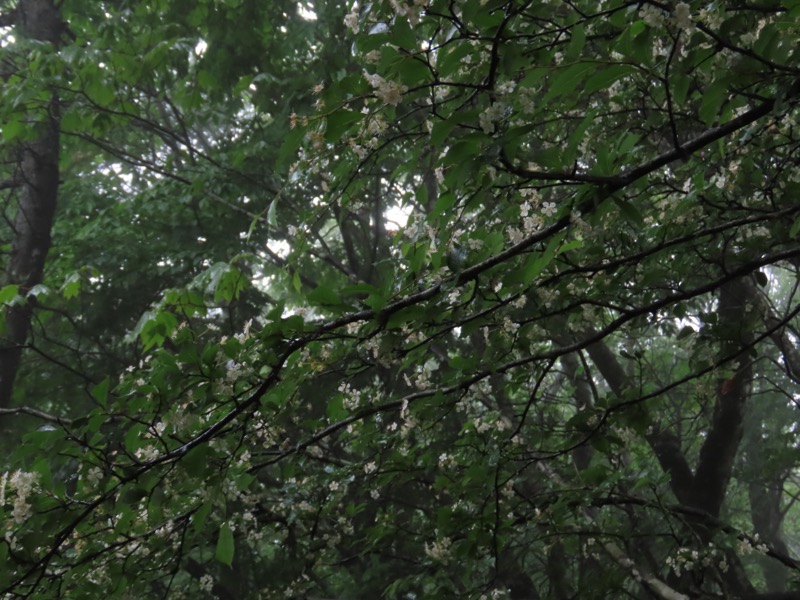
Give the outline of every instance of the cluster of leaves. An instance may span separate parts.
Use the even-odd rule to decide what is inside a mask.
[[[47,67],[6,90],[57,89],[64,103],[65,180],[46,285],[35,294],[40,319],[16,394],[61,417],[24,437],[0,484],[0,589],[13,595],[47,598],[139,597],[642,598],[734,597],[792,589],[798,433],[792,423],[800,364],[795,329],[800,261],[799,151],[800,3],[572,2],[397,0],[353,6],[291,3],[205,2],[86,3],[66,0],[63,5],[74,43],[41,51]],[[4,140],[13,145],[21,131],[12,109],[2,115]],[[32,301],[8,285],[0,297],[7,302]]]

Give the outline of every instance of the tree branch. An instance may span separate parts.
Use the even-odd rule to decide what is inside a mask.
[[[600,544],[617,564],[627,571],[632,577],[655,596],[663,600],[690,600],[689,597],[675,590],[646,570],[636,565],[634,561],[615,544],[609,541],[605,541]],[[543,462],[537,462],[538,468],[549,478],[563,487],[569,487],[558,475]],[[591,521],[595,521],[595,516],[588,508],[581,508],[581,512]]]
[[[664,153],[637,167],[614,176],[600,176],[591,174],[548,172],[526,169],[512,164],[505,156],[501,157],[501,163],[510,173],[530,179],[594,184],[605,188],[606,197],[664,166],[677,160],[683,159],[696,151],[700,150],[769,114],[775,107],[779,99],[772,98],[721,125],[710,128],[691,140]],[[800,94],[800,80],[796,80],[788,90],[784,99],[792,99]],[[581,208],[581,212],[585,212],[592,204]]]
[[[664,471],[670,474],[672,491],[681,503],[686,503],[689,499],[689,492],[692,488],[693,480],[692,471],[680,447],[680,441],[677,436],[665,430],[657,429],[652,433],[647,435],[646,439]],[[625,398],[626,392],[632,388],[627,375],[615,355],[603,341],[597,341],[587,346],[587,352],[614,394],[621,399]]]
[[[800,351],[787,335],[786,327],[787,321],[778,316],[772,308],[765,294],[756,289],[755,286],[747,286],[744,291],[747,296],[747,300],[755,306],[767,328],[771,330],[770,338],[782,355],[788,374],[796,383],[800,383]]]
[[[43,420],[61,425],[70,425],[73,421],[70,419],[56,416],[34,408],[25,406],[20,407],[10,408],[0,408],[0,415],[18,415],[23,414],[33,416]]]

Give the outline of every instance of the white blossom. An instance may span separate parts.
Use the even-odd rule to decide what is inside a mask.
[[[32,508],[27,499],[35,489],[38,482],[39,473],[27,472],[17,470],[8,481],[9,486],[16,492],[12,512],[12,516],[16,524],[24,523],[32,515]]]
[[[691,30],[693,26],[692,22],[690,6],[686,2],[681,2],[676,5],[672,15],[675,23],[679,28],[685,31]]]
[[[664,24],[665,20],[663,11],[658,7],[648,4],[644,4],[640,10],[639,15],[646,24],[655,28],[661,28]]]
[[[495,130],[495,124],[501,117],[505,109],[505,105],[500,102],[496,102],[480,113],[479,118],[480,125],[486,135],[491,135]]]
[[[345,16],[344,21],[345,26],[349,28],[354,34],[359,32],[359,10],[358,5],[355,5],[351,11]]]
[[[542,213],[548,216],[553,216],[556,212],[556,204],[553,202],[544,202],[541,209]]]
[[[211,593],[213,586],[213,577],[209,574],[204,574],[199,581],[199,586],[201,590],[207,593]]]
[[[424,548],[425,554],[430,558],[436,561],[445,562],[450,556],[450,549],[452,542],[448,537],[445,537],[440,540],[432,542],[431,544],[425,543]]]
[[[383,102],[394,106],[398,105],[404,93],[408,91],[407,86],[386,80],[378,74],[370,74],[364,71],[364,77],[375,90],[376,96]]]

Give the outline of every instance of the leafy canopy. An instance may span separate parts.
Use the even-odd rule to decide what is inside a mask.
[[[23,62],[24,39],[3,49],[24,68],[2,91],[4,153],[25,142],[28,106],[57,94],[62,104],[62,187],[45,282],[36,295],[32,340],[14,394],[49,415],[49,425],[19,419],[1,490],[0,588],[10,597],[429,598],[712,598],[798,589],[791,540],[797,536],[795,390],[800,374],[797,332],[800,50],[800,2],[674,2],[384,1],[361,5],[236,2],[65,2],[60,7],[73,36],[59,48],[41,44]],[[9,284],[0,296],[5,303],[34,301]]]

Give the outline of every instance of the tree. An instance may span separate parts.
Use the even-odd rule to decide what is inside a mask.
[[[15,295],[20,289],[25,295],[42,281],[44,263],[50,247],[50,232],[55,212],[58,183],[59,139],[59,112],[57,95],[44,90],[44,94],[38,99],[35,113],[29,119],[23,141],[12,151],[16,156],[14,173],[6,182],[7,187],[18,190],[11,225],[12,237],[4,284],[10,284]],[[29,303],[17,303],[6,308],[5,323],[6,334],[0,349],[0,407],[9,406],[14,382],[30,326],[31,308]],[[17,21],[19,33],[34,44],[43,42],[58,46],[64,26],[55,7],[47,1],[32,1],[20,4],[13,15]],[[4,129],[7,138],[23,137],[23,120],[8,123]]]
[[[800,598],[796,553],[798,339],[798,130],[800,4],[791,1],[761,3],[440,1],[359,5],[234,2],[100,4],[63,0],[50,38],[18,25],[3,64],[10,64],[2,131],[10,166],[51,131],[47,147],[60,152],[61,203],[52,232],[55,249],[34,282],[7,263],[5,344],[22,358],[6,417],[8,435],[24,441],[9,457],[0,500],[5,528],[0,586],[6,594],[35,597],[488,598]],[[34,136],[21,126],[26,103],[50,108]],[[22,0],[11,16],[40,5],[55,10],[50,2]],[[12,332],[16,313],[30,320],[22,337]],[[22,233],[9,217],[8,238]]]

